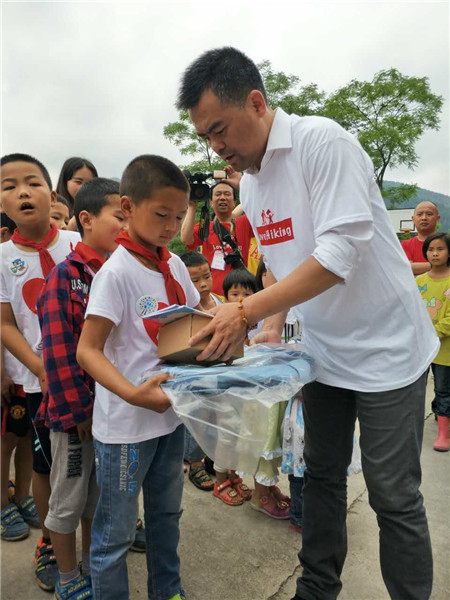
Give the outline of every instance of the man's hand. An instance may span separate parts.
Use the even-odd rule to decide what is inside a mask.
[[[83,442],[91,441],[92,439],[92,418],[91,418],[86,421],[78,425],[77,426],[77,430],[80,441]]]
[[[129,400],[131,404],[152,410],[160,414],[165,412],[170,406],[170,402],[168,397],[162,390],[160,386],[161,383],[171,378],[167,373],[161,373],[149,379],[138,387],[133,395]]]
[[[254,336],[250,341],[250,345],[261,343],[273,343],[277,344],[281,343],[281,335],[277,331],[273,330],[263,330]]]
[[[229,177],[222,179],[222,182],[228,183],[232,187],[236,190],[239,191],[240,186],[240,182],[242,178],[242,174],[239,172],[234,170],[232,166],[227,165],[224,169]]]
[[[215,315],[213,319],[193,337],[189,341],[191,347],[207,336],[212,335],[211,340],[196,360],[207,360],[211,361],[219,359],[226,363],[231,357],[234,349],[237,343],[246,337],[247,328],[241,317],[236,303],[227,303],[216,307],[209,312]]]
[[[10,376],[5,373],[3,373],[1,377],[1,406],[4,407],[10,404],[11,398],[13,397],[15,390],[15,385],[13,381]]]

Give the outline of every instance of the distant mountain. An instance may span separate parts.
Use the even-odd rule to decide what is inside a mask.
[[[415,197],[407,201],[401,202],[395,205],[395,209],[406,209],[411,208],[412,211],[421,202],[428,200],[437,205],[441,216],[441,230],[446,231],[450,231],[450,196],[419,188]],[[402,185],[400,182],[384,181],[384,188],[388,190],[391,187],[396,187]],[[390,207],[390,202],[389,198],[385,198],[386,207]]]

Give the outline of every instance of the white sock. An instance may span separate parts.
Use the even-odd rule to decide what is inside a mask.
[[[64,573],[60,571],[60,583],[62,586],[66,586],[75,582],[80,579],[81,579],[80,573],[78,567],[73,570],[69,572]]]

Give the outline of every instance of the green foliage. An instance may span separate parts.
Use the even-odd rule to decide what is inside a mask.
[[[414,145],[426,129],[438,129],[443,99],[431,92],[427,78],[409,77],[401,74],[398,70],[393,68],[378,72],[370,82],[353,80],[348,84],[329,96],[325,102],[324,115],[334,119],[345,128],[357,136],[361,144],[373,161],[378,186],[382,189],[384,176],[387,168],[393,169],[403,164],[412,169],[418,165],[418,157]]]
[[[189,251],[187,247],[181,242],[179,235],[178,236],[168,243],[167,248],[173,253],[179,255]]]
[[[394,187],[382,188],[381,192],[383,197],[385,200],[388,210],[395,209],[397,205],[401,204],[412,199],[416,196],[418,189],[419,189],[417,184],[401,184]]]

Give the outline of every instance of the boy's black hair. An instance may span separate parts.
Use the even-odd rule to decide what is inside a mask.
[[[5,155],[1,158],[0,163],[2,167],[7,164],[13,162],[25,162],[33,164],[37,166],[40,170],[51,192],[53,190],[52,182],[48,171],[44,165],[37,159],[28,154],[18,153],[12,153],[14,154]]]
[[[267,269],[263,259],[261,259],[259,263],[255,277],[256,279],[256,284],[259,292],[260,291],[264,289],[264,287],[262,281],[263,276],[267,271]]]
[[[65,205],[69,210],[69,214],[71,210],[71,207],[68,201],[65,197],[60,194],[57,193],[56,202]]]
[[[96,169],[92,162],[82,157],[69,157],[64,163],[61,170],[56,188],[56,192],[66,198],[69,203],[70,210],[72,210],[74,205],[74,199],[69,192],[67,188],[67,183],[76,171],[84,167],[88,168],[95,178],[99,176]]]
[[[446,243],[448,249],[449,255],[447,262],[447,265],[450,265],[450,234],[447,232],[435,232],[427,237],[423,243],[422,252],[425,259],[429,262],[427,257],[427,253],[429,246],[431,242],[437,239],[443,239]]]
[[[180,258],[187,267],[196,267],[201,265],[206,264],[210,267],[209,263],[206,257],[202,254],[194,251],[190,251],[180,255]]]
[[[224,184],[230,187],[233,193],[233,197],[235,201],[237,198],[236,191],[231,184],[225,181],[219,181],[210,187],[210,199],[212,199],[213,194],[213,190],[219,185]]]
[[[151,198],[155,191],[168,187],[172,187],[187,193],[191,190],[187,179],[179,168],[171,161],[163,157],[155,155],[140,155],[131,161],[124,171],[120,183],[120,196],[126,195],[131,198],[132,202],[139,205],[143,200]]]
[[[258,291],[256,283],[256,279],[254,275],[247,269],[243,268],[239,268],[230,271],[226,276],[223,282],[223,292],[226,299],[228,297],[228,293],[230,289],[233,285],[240,285],[245,289],[252,290],[254,294]]]
[[[266,100],[266,94],[262,78],[254,62],[243,53],[232,47],[224,47],[207,51],[188,66],[183,75],[178,95],[177,104],[178,109],[190,109],[197,105],[204,91],[209,90],[216,94],[222,104],[244,106],[249,93],[253,90],[259,90]]]
[[[102,178],[95,178],[84,183],[80,188],[75,198],[74,213],[79,233],[83,238],[83,228],[79,219],[80,212],[84,210],[93,215],[98,216],[103,208],[109,204],[109,196],[114,195],[119,195],[119,183],[110,179]]]
[[[5,212],[1,211],[0,212],[0,228],[7,227],[10,234],[14,234],[13,233],[16,228],[16,224]]]

